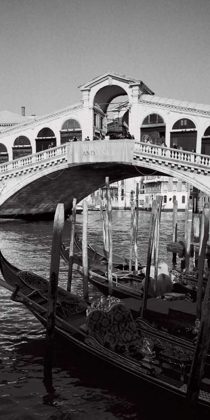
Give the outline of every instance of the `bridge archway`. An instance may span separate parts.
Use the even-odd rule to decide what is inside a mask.
[[[177,120],[172,127],[172,129],[170,137],[170,147],[181,148],[184,150],[189,151],[196,151],[197,136],[197,132],[196,127],[194,123],[191,119],[186,118],[182,118],[182,119]]]
[[[36,152],[39,152],[47,149],[51,147],[56,147],[56,138],[54,132],[48,127],[43,127],[38,133],[36,140]]]
[[[164,141],[165,143],[165,135],[166,125],[164,120],[159,114],[153,113],[145,117],[142,123],[140,130],[140,137],[141,141],[145,141],[149,139],[153,144],[155,144],[159,145]]]
[[[1,143],[0,144],[0,164],[3,163],[4,163],[9,161],[9,157],[7,149],[5,145]]]
[[[128,130],[129,132],[129,118],[128,111],[126,117],[126,108],[124,113],[123,109],[128,103],[128,95],[126,91],[119,85],[112,84],[102,88],[98,90],[94,97],[93,102],[94,111],[93,132],[93,138],[98,139],[102,137],[107,134],[109,134],[111,139],[114,134],[114,138],[120,135],[125,135]],[[120,98],[120,101],[115,100]]]
[[[203,136],[202,139],[201,150],[201,154],[210,155],[210,125],[205,131]]]
[[[78,140],[82,140],[82,130],[79,122],[75,119],[67,119],[63,124],[60,132],[61,140],[61,144],[63,144],[67,142],[72,141],[74,137],[77,137]]]
[[[13,155],[13,159],[17,159],[25,156],[28,155],[32,154],[32,148],[30,140],[25,136],[21,136],[23,135],[19,136],[15,139],[14,144],[12,149]]]

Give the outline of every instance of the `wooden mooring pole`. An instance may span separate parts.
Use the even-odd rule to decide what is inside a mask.
[[[130,273],[132,271],[133,259],[133,246],[134,226],[135,208],[135,204],[132,190],[131,192],[130,203],[131,208],[131,212],[130,229],[130,242],[129,259],[129,269]]]
[[[87,237],[88,217],[88,208],[86,200],[84,200],[83,203],[83,228],[82,247],[82,251],[83,271],[83,296],[85,300],[88,300],[88,242]]]
[[[107,231],[106,227],[106,223],[105,218],[106,218],[106,214],[103,210],[103,191],[100,187],[99,191],[100,199],[100,214],[102,222],[103,239],[103,242],[105,251],[108,251],[108,247],[106,231]]]
[[[198,279],[197,290],[196,313],[196,317],[199,321],[201,319],[202,297],[203,275],[204,271],[204,267],[205,257],[206,247],[209,235],[209,219],[210,211],[209,209],[206,205],[203,210],[202,216],[201,219],[201,226],[200,243],[199,247],[198,266]]]
[[[185,232],[186,249],[185,256],[185,266],[186,270],[189,270],[190,261],[191,249],[191,245],[192,227],[192,213],[193,209],[192,204],[192,200],[189,200],[188,205],[186,211],[186,216],[185,223],[186,221]]]
[[[71,225],[70,241],[69,254],[69,263],[68,272],[67,287],[67,291],[71,291],[72,277],[73,264],[74,248],[75,227],[76,223],[76,211],[77,199],[75,198],[74,197],[72,206]]]
[[[65,218],[64,217],[64,206],[61,202],[57,206],[54,219],[53,232],[51,253],[50,276],[49,281],[48,298],[48,302],[46,324],[46,347],[44,369],[44,376],[50,380],[52,376],[53,352],[53,344],[55,325],[56,308],[57,300],[57,295],[58,281],[60,261],[60,251],[62,240],[62,236],[64,225]]]
[[[154,237],[155,227],[156,222],[157,212],[152,212],[151,215],[150,222],[149,239],[147,256],[146,273],[145,277],[144,290],[142,303],[141,312],[141,317],[144,318],[147,304],[147,297],[149,288],[150,276],[150,270],[152,258],[152,253]]]
[[[113,252],[112,235],[112,208],[111,195],[109,181],[109,177],[105,177],[106,190],[107,198],[106,207],[106,211],[107,229],[108,249],[108,287],[109,295],[113,295],[113,286],[112,273],[113,269],[112,256]]]
[[[139,185],[137,182],[136,187],[136,196],[135,205],[134,222],[134,227],[133,225],[134,231],[134,248],[135,266],[135,275],[138,275],[138,246],[137,242],[138,238],[138,219],[139,195]]]
[[[156,232],[156,228],[154,225],[154,237],[152,243],[152,249],[151,262],[154,266],[155,262],[155,238]],[[156,200],[153,200],[152,205],[152,210],[151,214],[154,214],[155,216],[155,220],[156,222],[156,218],[158,209],[158,204]],[[150,231],[153,227],[150,222]],[[150,236],[150,233],[149,234]]]
[[[177,242],[177,216],[178,206],[178,202],[176,199],[173,204],[173,236],[172,241],[173,243]],[[176,253],[173,253],[172,256],[172,264],[175,265],[176,265],[176,261],[177,261],[176,257]]]
[[[160,229],[161,212],[162,208],[162,199],[159,199],[157,202],[157,209],[155,226],[154,241],[154,263],[155,269],[154,271],[155,289],[155,293],[157,289],[158,268],[159,258],[159,247]]]

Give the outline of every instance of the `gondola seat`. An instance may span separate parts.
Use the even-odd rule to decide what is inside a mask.
[[[93,337],[102,345],[115,351],[127,351],[135,347],[141,346],[142,343],[137,328],[135,321],[133,319],[131,312],[121,303],[115,305],[107,311],[99,309],[93,310],[87,317],[87,330],[89,335]]]

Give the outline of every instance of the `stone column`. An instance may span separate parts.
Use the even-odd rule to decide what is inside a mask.
[[[82,124],[82,140],[84,140],[88,135],[91,141],[92,139],[93,141],[93,108],[91,103],[90,105],[90,89],[86,89],[82,90],[83,107]]]
[[[131,106],[129,116],[129,130],[136,140],[140,140],[140,130],[139,111],[139,105],[140,91],[140,87],[139,83],[134,83],[136,84],[131,84],[130,87],[132,91],[130,104]]]
[[[196,148],[196,153],[202,154],[201,153],[202,143],[203,129],[202,125],[200,122],[197,126],[197,133]]]

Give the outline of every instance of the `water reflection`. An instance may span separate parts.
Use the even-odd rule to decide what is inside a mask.
[[[85,419],[96,420],[130,419],[135,420],[140,419],[144,420],[153,418],[151,403],[151,392],[144,385],[130,384],[129,388],[123,385],[125,381],[113,369],[101,366],[95,361],[85,360],[75,351],[67,349],[56,343],[52,381],[46,381],[43,377],[43,366],[45,343],[45,333],[43,328],[30,312],[21,305],[10,300],[10,293],[0,287],[0,320],[1,324],[0,333],[0,417],[5,420],[33,420],[37,418],[46,419],[81,420]],[[0,237],[1,249],[6,258],[19,268],[34,271],[38,274],[48,278],[50,267],[50,257],[52,234],[52,222],[31,222],[17,221],[0,221]],[[130,243],[130,213],[126,211],[113,211],[113,240],[114,252],[128,257]],[[164,213],[162,217],[160,236],[160,257],[165,259],[171,265],[171,254],[167,255],[166,250],[166,244],[172,240],[172,213]],[[150,214],[141,212],[139,216],[139,228],[138,237],[140,262],[145,265],[146,257]],[[89,214],[88,238],[90,243],[102,245],[102,225],[99,212],[93,212]],[[168,416],[168,404],[175,404],[173,397],[169,398],[166,407],[158,407],[161,391],[157,391],[152,396],[154,403],[161,411],[161,417],[164,418],[164,412]],[[59,283],[66,288],[67,274],[67,267],[61,260]],[[80,275],[74,273],[73,291],[82,295],[82,283]],[[184,214],[178,213],[178,235],[179,239],[183,238]],[[69,223],[66,221],[63,238],[65,244],[69,243]],[[82,228],[82,215],[77,215],[77,231],[81,236]],[[93,286],[90,286],[90,297],[97,293]]]

